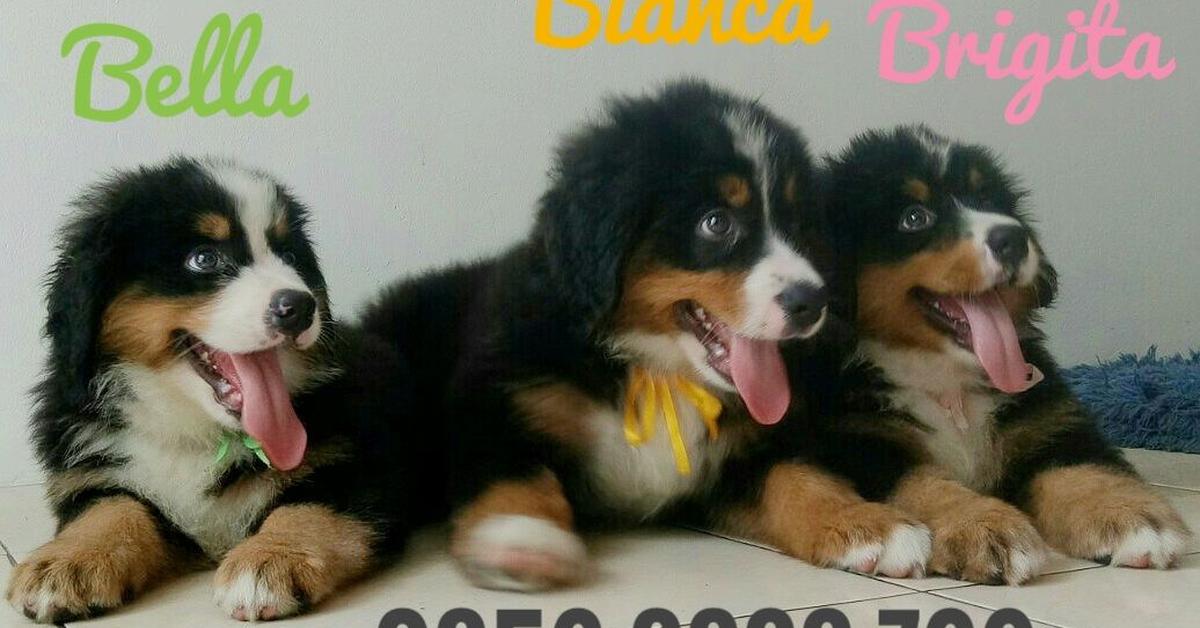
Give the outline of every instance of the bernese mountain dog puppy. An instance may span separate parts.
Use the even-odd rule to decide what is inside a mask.
[[[801,391],[790,386],[780,344],[809,339],[823,326],[827,287],[817,268],[821,245],[814,207],[813,168],[804,137],[760,105],[696,81],[679,81],[649,96],[612,99],[600,119],[573,134],[561,145],[531,233],[524,242],[496,258],[403,282],[387,290],[363,318],[366,329],[391,339],[404,355],[425,356],[413,380],[423,392],[417,410],[430,430],[421,440],[448,443],[447,486],[452,523],[451,551],[470,580],[483,587],[529,591],[573,583],[585,575],[586,551],[576,528],[681,518],[763,540],[810,562],[902,577],[920,574],[929,554],[929,532],[896,508],[864,502],[835,477],[791,458],[801,421],[780,421]]]
[[[1182,549],[1189,532],[1173,508],[1141,480],[1067,388],[1037,326],[1038,315],[1055,297],[1056,276],[1022,207],[1023,192],[991,151],[978,145],[954,142],[922,126],[865,133],[831,161],[830,220],[844,278],[837,289],[840,314],[853,320],[860,338],[842,380],[844,407],[832,413],[816,454],[826,467],[850,479],[864,497],[898,506],[928,526],[933,534],[932,571],[975,582],[1020,584],[1038,574],[1046,543],[1071,556],[1137,568],[1168,568]]]
[[[30,618],[48,623],[87,617],[118,607],[167,577],[210,561],[217,562],[215,602],[236,620],[263,620],[293,615],[366,572],[379,556],[403,541],[418,490],[403,487],[415,460],[394,437],[399,414],[409,403],[404,365],[391,347],[332,320],[325,285],[306,227],[306,209],[273,178],[229,163],[176,158],[162,165],[118,173],[80,196],[75,216],[62,231],[58,260],[49,276],[47,333],[51,350],[31,423],[36,449],[47,474],[48,499],[59,521],[58,534],[15,568],[6,597]]]

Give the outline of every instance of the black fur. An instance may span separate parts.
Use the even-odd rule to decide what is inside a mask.
[[[35,391],[36,405],[30,425],[38,456],[50,479],[52,503],[60,528],[81,515],[98,499],[122,493],[146,503],[157,516],[162,537],[200,557],[198,543],[167,515],[171,508],[124,479],[119,470],[132,460],[100,445],[130,426],[123,405],[139,390],[124,377],[108,375],[131,364],[102,341],[105,312],[118,296],[131,292],[162,299],[192,298],[211,303],[254,259],[239,217],[238,199],[211,172],[215,162],[179,157],[160,165],[120,172],[86,191],[75,203],[76,213],[60,233],[59,256],[49,275],[45,333],[51,344],[45,372]],[[287,487],[268,503],[246,502],[245,511],[225,513],[232,520],[262,520],[281,504],[320,504],[370,525],[375,532],[376,558],[402,547],[410,530],[428,518],[431,486],[417,481],[432,463],[432,452],[411,439],[405,424],[414,400],[410,370],[393,347],[355,327],[332,320],[324,280],[306,228],[308,210],[283,187],[273,184],[288,227],[283,235],[271,231],[265,236],[271,252],[294,270],[319,303],[323,327],[318,342],[298,358],[320,381],[293,395],[293,406],[308,432],[309,473],[299,482],[248,457],[232,465],[204,492],[207,497],[221,496],[239,484],[275,476]],[[184,261],[198,244],[218,249],[228,263],[220,273],[189,272]],[[198,219],[206,213],[228,218],[230,237],[217,241],[197,231]],[[169,424],[173,416],[140,418]]]
[[[827,209],[837,253],[838,318],[852,322],[857,319],[857,278],[865,265],[900,263],[923,251],[936,250],[958,239],[964,214],[954,200],[981,211],[1015,217],[1036,243],[1032,221],[1022,202],[1026,194],[989,148],[949,141],[923,126],[867,132],[854,139],[846,150],[828,160],[831,183]],[[1043,253],[1033,286],[1030,310],[1014,314],[1023,355],[1044,374],[1046,379],[1026,392],[1008,395],[992,390],[1002,407],[990,418],[1000,434],[1015,427],[1039,426],[1045,436],[1040,442],[997,454],[1007,462],[997,483],[981,489],[1018,505],[1025,505],[1031,480],[1040,472],[1059,466],[1088,463],[1106,466],[1121,474],[1133,472],[1116,448],[1104,441],[1093,418],[1075,402],[1044,344],[1044,336],[1037,326],[1040,311],[1051,305],[1057,291],[1057,274]],[[934,429],[889,404],[897,384],[875,364],[846,355],[850,365],[844,368],[826,421],[813,440],[819,450],[813,453],[821,462],[851,479],[863,495],[874,500],[886,500],[908,471],[930,460],[929,453],[914,445],[909,435]],[[929,183],[934,194],[930,206],[940,217],[936,226],[917,235],[897,232],[903,211],[915,202],[901,191],[906,181],[915,178]],[[972,168],[981,176],[981,185],[973,186],[968,182]],[[929,150],[930,144],[944,147],[945,152]]]
[[[448,444],[448,509],[460,508],[498,480],[527,478],[548,467],[559,478],[579,524],[584,527],[632,520],[595,492],[587,476],[587,453],[531,428],[512,399],[515,392],[549,383],[565,383],[603,405],[620,408],[631,362],[613,352],[614,319],[630,258],[641,255],[667,267],[691,270],[748,270],[763,253],[768,224],[750,215],[743,240],[730,250],[713,247],[696,239],[696,225],[707,209],[723,204],[717,197],[715,178],[726,173],[750,173],[754,164],[735,149],[726,113],[739,110],[775,136],[772,156],[778,171],[795,177],[800,201],[785,202],[782,182],[773,182],[771,227],[811,261],[826,251],[817,237],[813,173],[805,142],[798,132],[757,105],[693,80],[670,84],[653,96],[612,99],[600,120],[568,136],[556,154],[549,189],[541,199],[534,228],[525,241],[498,257],[404,281],[388,289],[365,313],[363,325],[407,354],[429,356],[416,375],[422,393],[417,412],[430,417],[429,430]],[[754,437],[721,473],[730,475],[692,495],[683,495],[663,511],[707,518],[733,504],[754,500],[754,482],[762,479],[764,455],[778,461],[795,425],[770,428],[755,426]],[[724,395],[723,426],[750,423],[737,395]],[[750,478],[750,490],[736,478]]]

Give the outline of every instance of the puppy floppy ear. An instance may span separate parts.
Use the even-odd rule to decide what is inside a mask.
[[[823,239],[830,244],[830,260],[825,275],[831,295],[830,303],[831,321],[841,321],[852,326],[857,317],[857,283],[860,261],[857,254],[862,218],[852,214],[852,208],[842,196],[849,180],[854,176],[845,163],[830,155],[825,155],[814,179],[814,190],[818,201],[820,224],[823,234]]]
[[[107,211],[94,205],[100,199],[85,196],[76,204],[84,213],[66,225],[61,232],[57,259],[48,276],[47,315],[44,333],[51,343],[47,384],[57,389],[59,395],[72,407],[81,407],[90,401],[91,383],[98,370],[100,359],[100,326],[105,307],[112,298],[112,252],[114,247]]]
[[[1052,306],[1057,296],[1058,288],[1058,273],[1049,260],[1041,243],[1041,238],[1035,225],[1036,221],[1025,206],[1029,191],[1018,186],[1016,181],[1011,177],[1005,175],[1004,182],[1007,189],[1015,190],[1012,194],[1012,204],[1017,207],[1016,214],[1021,223],[1027,230],[1034,249],[1038,254],[1039,259],[1037,273],[1034,280],[1034,293],[1036,298],[1032,308],[1046,308]]]
[[[1037,299],[1035,307],[1042,308],[1050,307],[1056,299],[1058,290],[1058,275],[1056,270],[1049,262],[1039,242],[1036,246],[1041,253],[1038,272],[1034,283]]]
[[[643,229],[639,209],[648,203],[639,160],[627,151],[621,150],[622,144],[610,129],[594,129],[574,138],[560,150],[551,188],[542,198],[535,234],[540,234],[549,266],[548,271],[551,279],[588,334],[594,333],[609,322],[621,295],[624,271],[637,235]]]

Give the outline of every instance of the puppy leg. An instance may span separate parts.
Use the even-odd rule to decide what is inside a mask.
[[[477,586],[494,589],[522,591],[536,591],[575,583],[584,577],[587,549],[572,529],[573,513],[559,482],[552,472],[544,470],[530,479],[508,480],[495,483],[459,511],[454,517],[451,551],[464,572]]]
[[[180,556],[161,533],[159,515],[144,503],[124,495],[100,498],[64,527],[53,540],[39,548],[14,569],[6,595],[11,604],[30,618],[41,623],[61,623],[98,615],[122,605],[168,575]]]
[[[1045,544],[1029,517],[1013,506],[998,499],[981,495],[952,480],[946,479],[929,467],[921,467],[912,471],[899,481],[890,502],[926,524],[933,533],[932,571],[968,581],[991,584],[1020,584],[1037,575],[1047,556]]]
[[[258,532],[231,550],[220,563],[215,576],[214,601],[232,618],[243,621],[272,620],[298,614],[309,606],[318,603],[349,582],[365,574],[371,566],[378,533],[372,525],[321,505],[297,504],[278,507],[265,519]]]
[[[785,463],[774,466],[766,475],[758,502],[746,510],[733,513],[726,521],[735,533],[748,534],[779,548],[788,554],[816,565],[899,578],[923,577],[930,552],[930,534],[925,527],[896,508],[883,504],[866,502],[846,483],[815,467],[799,464]]]
[[[1168,502],[1135,476],[1122,470],[1098,464],[1082,464],[1048,469],[1035,475],[1030,485],[1029,509],[1039,530],[1053,546],[1072,556],[1134,568],[1167,568],[1175,561],[1191,534],[1179,515]]]

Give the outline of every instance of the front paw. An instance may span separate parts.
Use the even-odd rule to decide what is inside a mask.
[[[320,594],[320,583],[325,577],[320,563],[305,553],[284,546],[257,542],[250,540],[237,547],[220,563],[215,576],[214,600],[231,618],[242,621],[262,621],[279,619],[298,614],[311,603],[315,603]]]
[[[1191,534],[1171,505],[1147,488],[1143,494],[1107,496],[1087,505],[1072,521],[1069,529],[1061,530],[1053,541],[1074,556],[1120,567],[1166,569],[1173,565],[1185,546]]]
[[[1189,538],[1189,532],[1185,529],[1154,529],[1148,525],[1125,533],[1111,552],[1106,553],[1102,550],[1097,554],[1099,562],[1105,562],[1104,555],[1108,556],[1107,562],[1111,565],[1141,569],[1149,568],[1166,569],[1173,566]]]
[[[583,578],[586,568],[586,549],[583,543],[575,534],[541,518],[519,515],[493,515],[464,531],[461,540],[456,541],[453,551],[464,572],[473,583],[483,588],[529,592],[544,590],[576,583]]]
[[[1046,472],[1034,482],[1033,505],[1038,525],[1049,542],[1069,555],[1122,567],[1164,569],[1172,566],[1192,535],[1170,503],[1137,478],[1094,465],[1081,465]]]
[[[40,623],[61,623],[100,615],[125,603],[140,585],[137,562],[134,557],[110,553],[106,550],[81,548],[69,542],[52,541],[36,551],[26,560],[15,567],[9,585],[7,597],[12,605],[31,619]]]
[[[986,584],[1022,584],[1038,574],[1047,557],[1047,547],[1030,519],[1018,509],[1002,501],[992,498],[981,498],[963,506],[960,512],[946,513],[938,517],[933,526],[933,554],[931,568],[934,572],[959,579]]]
[[[817,559],[818,563],[869,575],[879,575],[896,578],[919,578],[924,577],[931,550],[930,532],[926,527],[911,520],[899,511],[883,504],[865,503],[849,509],[842,522],[827,526],[825,546],[834,552],[832,559]]]

